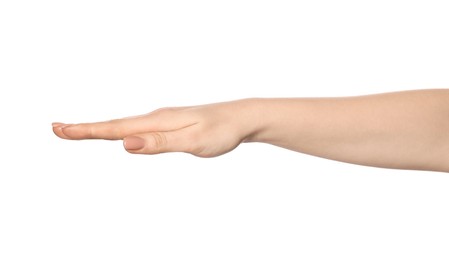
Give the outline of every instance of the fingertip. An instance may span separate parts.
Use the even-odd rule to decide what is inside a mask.
[[[65,134],[62,129],[68,125],[61,123],[53,123],[52,125],[52,129],[55,135],[63,139],[70,139],[70,137]]]
[[[64,129],[73,125],[74,124],[67,124],[58,122],[54,122],[53,124],[52,122],[53,133],[60,138],[65,139],[73,139],[62,129]]]

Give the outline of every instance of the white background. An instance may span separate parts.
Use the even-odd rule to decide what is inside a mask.
[[[2,0],[0,4],[0,117],[1,150],[0,165],[0,259],[347,259],[449,259],[449,175],[442,173],[404,171],[370,168],[325,160],[262,144],[244,144],[231,153],[212,159],[202,159],[186,154],[167,154],[155,156],[130,155],[123,150],[121,142],[93,141],[67,141],[55,138],[49,124],[55,120],[69,123],[103,120],[145,113],[163,106],[192,105],[250,97],[344,96],[423,88],[444,88],[449,86],[449,8],[444,1],[404,1],[392,0],[370,1],[133,1],[36,1]]]

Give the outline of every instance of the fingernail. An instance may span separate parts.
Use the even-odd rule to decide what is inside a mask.
[[[124,140],[124,145],[125,149],[130,150],[137,150],[142,149],[145,145],[145,140],[139,137],[133,136],[129,136],[131,137],[126,137]]]
[[[62,125],[64,125],[64,123],[58,122],[53,122],[52,125],[52,127],[58,127]]]
[[[58,122],[54,122],[53,124],[52,122],[52,127],[55,128],[59,128],[63,129],[70,126],[72,126],[75,124],[67,124]]]
[[[65,124],[58,126],[62,129],[69,127],[74,126],[74,124]]]

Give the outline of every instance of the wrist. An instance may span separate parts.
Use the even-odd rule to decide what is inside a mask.
[[[249,99],[240,100],[241,104],[241,108],[238,112],[240,115],[242,133],[242,142],[263,142],[264,137],[268,131],[267,131],[270,125],[267,111],[267,107],[268,99],[260,98],[247,98]]]

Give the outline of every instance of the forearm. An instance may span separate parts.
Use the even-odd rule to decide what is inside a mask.
[[[357,164],[391,168],[449,171],[449,164],[447,158],[449,154],[449,90],[420,90],[355,97],[333,98],[262,99],[252,99],[253,106],[257,107],[255,117],[256,131],[245,140],[249,142],[264,142],[296,151],[321,157]]]

